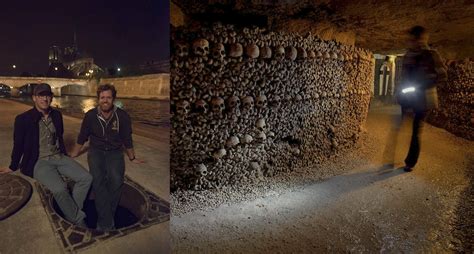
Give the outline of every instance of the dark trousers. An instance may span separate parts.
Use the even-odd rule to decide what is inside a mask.
[[[125,164],[123,152],[121,150],[107,151],[91,148],[88,153],[88,161],[90,172],[93,178],[92,185],[95,196],[95,203],[98,216],[97,229],[107,231],[115,228],[114,218],[116,209],[118,205],[120,198],[124,181]]]
[[[410,167],[414,167],[417,163],[420,152],[420,137],[423,124],[423,120],[425,116],[425,111],[418,110],[414,110],[414,116],[412,128],[412,135],[409,150],[406,158],[405,159],[405,164]],[[402,113],[403,117],[406,117],[407,111],[407,109],[402,107]]]

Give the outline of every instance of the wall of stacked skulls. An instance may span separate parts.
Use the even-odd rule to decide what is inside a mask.
[[[324,41],[315,36],[273,32],[258,28],[236,28],[231,25],[217,24],[197,30],[180,29],[172,32],[171,81],[172,126],[171,135],[171,189],[207,189],[258,181],[265,177],[292,170],[296,167],[311,166],[354,146],[367,115],[370,93],[370,87],[373,83],[374,61],[371,53],[363,49],[330,41]]]
[[[446,84],[438,86],[439,108],[428,114],[427,121],[434,125],[445,129],[457,135],[470,140],[474,140],[474,61],[468,59],[461,61],[447,61],[448,71],[448,81]]]

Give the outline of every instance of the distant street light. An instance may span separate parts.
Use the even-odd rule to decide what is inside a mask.
[[[54,67],[55,71],[59,70],[58,69],[58,67]]]
[[[117,71],[120,72],[121,70],[121,68],[117,68]]]
[[[15,69],[16,67],[16,65],[11,66]]]
[[[90,71],[89,69],[89,73],[93,73],[93,72],[92,68]]]

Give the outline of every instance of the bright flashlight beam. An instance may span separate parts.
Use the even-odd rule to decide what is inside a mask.
[[[413,87],[409,87],[404,89],[403,88],[402,93],[407,93],[416,91],[415,90],[415,88]]]

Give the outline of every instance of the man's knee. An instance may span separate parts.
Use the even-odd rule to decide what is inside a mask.
[[[83,183],[89,185],[92,183],[93,179],[92,175],[87,172],[85,172],[78,181]]]

